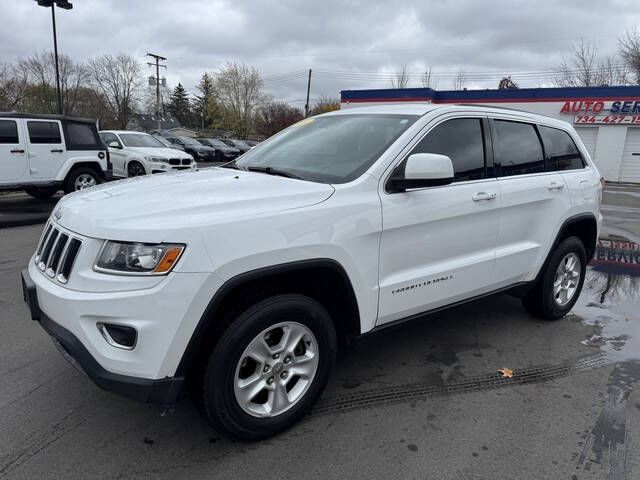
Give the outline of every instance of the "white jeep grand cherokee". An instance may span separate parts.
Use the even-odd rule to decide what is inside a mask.
[[[62,200],[46,226],[36,252],[22,275],[24,293],[32,313],[67,358],[78,365],[101,387],[138,400],[172,405],[186,382],[214,428],[244,440],[265,437],[286,428],[308,411],[322,392],[334,363],[338,336],[356,336],[454,304],[506,289],[521,295],[526,308],[543,319],[557,319],[569,312],[581,291],[587,262],[593,254],[600,225],[601,177],[571,125],[548,118],[511,110],[466,106],[405,105],[357,108],[305,119],[264,142],[227,167],[131,179],[71,194]]]

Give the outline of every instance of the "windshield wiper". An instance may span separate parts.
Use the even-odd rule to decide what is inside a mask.
[[[245,169],[253,172],[265,173],[271,175],[281,176],[283,177],[302,180],[302,177],[299,176],[287,171],[267,166],[250,166]]]

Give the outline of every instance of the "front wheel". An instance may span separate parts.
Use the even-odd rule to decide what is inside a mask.
[[[146,174],[144,167],[142,164],[136,161],[131,161],[127,166],[127,171],[128,177],[131,177],[142,176]]]
[[[316,300],[300,295],[288,294],[271,297],[256,304],[236,318],[215,347],[208,361],[203,380],[203,405],[206,416],[215,429],[232,437],[245,440],[254,440],[267,437],[287,428],[308,412],[325,387],[335,361],[336,347],[336,332],[327,311]]]
[[[576,237],[568,237],[559,244],[549,260],[537,284],[523,299],[523,304],[528,311],[539,317],[549,320],[555,320],[561,318],[569,312],[579,297],[584,281],[586,270],[586,253],[582,241]]]

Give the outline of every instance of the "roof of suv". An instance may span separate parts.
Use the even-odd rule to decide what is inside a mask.
[[[521,110],[513,109],[504,107],[479,104],[439,104],[417,103],[404,103],[401,104],[375,105],[349,108],[330,112],[324,115],[372,114],[424,115],[435,110],[446,112],[464,111],[477,110],[481,112],[499,115],[500,114],[507,114],[520,116],[529,121],[562,127],[569,125],[567,122],[550,117]]]
[[[77,117],[65,115],[53,114],[35,114],[16,112],[0,112],[0,117],[9,118],[22,118],[31,119],[54,120],[58,120],[79,122],[86,123],[96,124],[98,120],[94,119]]]

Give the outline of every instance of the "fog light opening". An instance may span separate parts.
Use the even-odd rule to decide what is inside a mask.
[[[106,342],[113,347],[127,350],[131,350],[135,348],[137,341],[137,331],[132,327],[121,325],[102,323],[97,323],[97,327]]]

